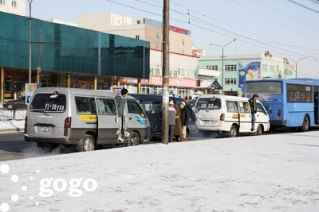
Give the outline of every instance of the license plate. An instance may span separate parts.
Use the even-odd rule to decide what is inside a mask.
[[[44,133],[48,133],[49,131],[49,127],[45,126],[42,126],[41,128],[41,132]]]

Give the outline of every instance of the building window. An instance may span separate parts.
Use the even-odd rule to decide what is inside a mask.
[[[268,65],[263,65],[262,67],[262,71],[265,72],[269,71],[268,70]]]
[[[237,66],[235,65],[225,65],[225,71],[237,71]]]
[[[275,66],[270,66],[270,72],[275,73]]]
[[[137,24],[140,24],[142,22],[139,20],[137,20]]]
[[[210,70],[218,70],[218,66],[216,65],[209,65],[205,67],[207,68],[205,69]]]
[[[139,35],[136,35],[135,37],[136,39],[140,39]]]
[[[157,50],[159,50],[159,44],[157,44]]]
[[[156,37],[158,39],[160,39],[160,34],[161,33],[157,32]]]
[[[0,4],[5,5],[5,0],[0,0]]]
[[[12,2],[12,7],[15,8],[17,7],[17,2],[14,0]]]
[[[185,42],[183,38],[182,40],[182,44],[184,47]]]
[[[11,92],[12,90],[12,77],[10,76],[6,76],[5,81],[5,91],[7,92]]]
[[[235,78],[225,78],[225,84],[230,85],[236,85],[236,83],[237,79]]]
[[[182,50],[182,54],[184,54],[184,50]]]

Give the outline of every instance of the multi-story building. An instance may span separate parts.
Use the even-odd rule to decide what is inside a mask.
[[[24,0],[0,0],[0,11],[3,12],[14,14],[18,15],[25,16],[25,9],[26,1]]]
[[[79,27],[91,29],[124,36],[133,38],[139,40],[145,40],[150,42],[150,79],[142,83],[142,92],[149,93],[153,93],[156,88],[161,88],[162,84],[162,42],[163,44],[162,22],[141,16],[135,17],[133,19],[112,13],[107,13],[105,14],[99,14],[79,15]],[[183,29],[175,26],[170,26],[169,38],[170,46],[170,55],[169,59],[170,73],[170,90],[175,93],[179,94],[184,97],[192,95],[198,82],[197,77],[198,57],[194,55],[192,50],[193,44],[193,39],[190,30]],[[123,83],[132,91],[135,92],[136,86],[134,83],[134,79],[124,79]]]
[[[246,79],[276,78],[296,78],[296,71],[293,65],[289,63],[287,59],[283,58],[277,58],[265,51],[265,54],[243,55],[232,55],[224,56],[223,59],[221,57],[209,56],[199,58],[199,78],[204,79],[217,80],[222,87],[224,94],[229,95],[241,95],[243,87],[243,81]],[[224,64],[224,72],[222,72],[222,64]]]
[[[52,87],[50,86],[109,90],[112,85],[120,85],[121,78],[128,77],[136,79],[139,89],[143,79],[149,79],[150,55],[150,43],[146,41],[90,30],[67,25],[53,23],[36,19],[32,19],[32,32],[31,49],[29,45],[29,21],[22,16],[0,12],[0,24],[1,28],[0,39],[0,102],[5,98],[12,99],[18,91],[24,91],[25,84],[29,82],[36,83],[42,87]],[[31,65],[31,78],[29,78],[29,65]],[[29,50],[31,50],[31,64],[29,61]]]

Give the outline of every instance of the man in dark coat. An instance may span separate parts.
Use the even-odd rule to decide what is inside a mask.
[[[254,131],[255,129],[255,119],[256,121],[255,115],[257,112],[257,105],[256,101],[259,96],[256,94],[255,93],[249,101],[251,109],[252,119],[252,126],[251,131]]]
[[[181,107],[180,114],[182,128],[182,132],[183,132],[182,136],[183,140],[186,140],[187,132],[187,128],[189,121],[189,112],[187,108],[185,107],[186,103],[182,101],[180,104],[180,109]]]

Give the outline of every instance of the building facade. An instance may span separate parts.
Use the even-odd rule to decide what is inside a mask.
[[[251,79],[272,78],[296,78],[296,72],[295,67],[286,60],[287,59],[273,57],[273,54],[256,54],[254,55],[235,55],[224,56],[224,60],[220,57],[216,57],[208,56],[199,58],[199,80],[217,80],[222,87],[224,94],[229,95],[241,95],[243,91],[243,81]],[[224,64],[224,71],[222,75],[222,64]]]
[[[120,85],[123,78],[135,78],[140,86],[142,79],[149,79],[150,55],[150,44],[149,42],[101,32],[34,19],[32,19],[31,72],[31,83],[37,83],[42,87],[51,87],[51,86],[109,90],[111,85]],[[17,92],[23,92],[25,83],[29,83],[29,21],[25,17],[2,12],[0,12],[0,61],[1,77],[0,84],[1,94],[0,92],[1,101],[5,98],[12,99]]]
[[[150,42],[151,57],[150,60],[150,78],[144,82],[142,92],[149,93],[156,92],[155,88],[160,89],[162,85],[162,45],[163,41],[162,22],[142,16],[137,16],[130,20],[126,17],[110,13],[99,15],[92,14],[88,15],[79,15],[79,26],[85,28],[92,29],[133,38],[139,40],[145,40]],[[193,39],[189,30],[184,29],[170,25],[169,39],[170,45],[170,55],[169,59],[170,73],[170,91],[183,96],[190,96],[194,91],[194,87],[198,85],[197,75],[198,57],[192,52]],[[134,91],[135,89],[134,83],[127,83],[129,88]],[[89,24],[93,21],[94,19],[94,24]]]
[[[0,0],[0,12],[4,12],[18,15],[25,16],[25,11],[26,1],[24,0]]]

